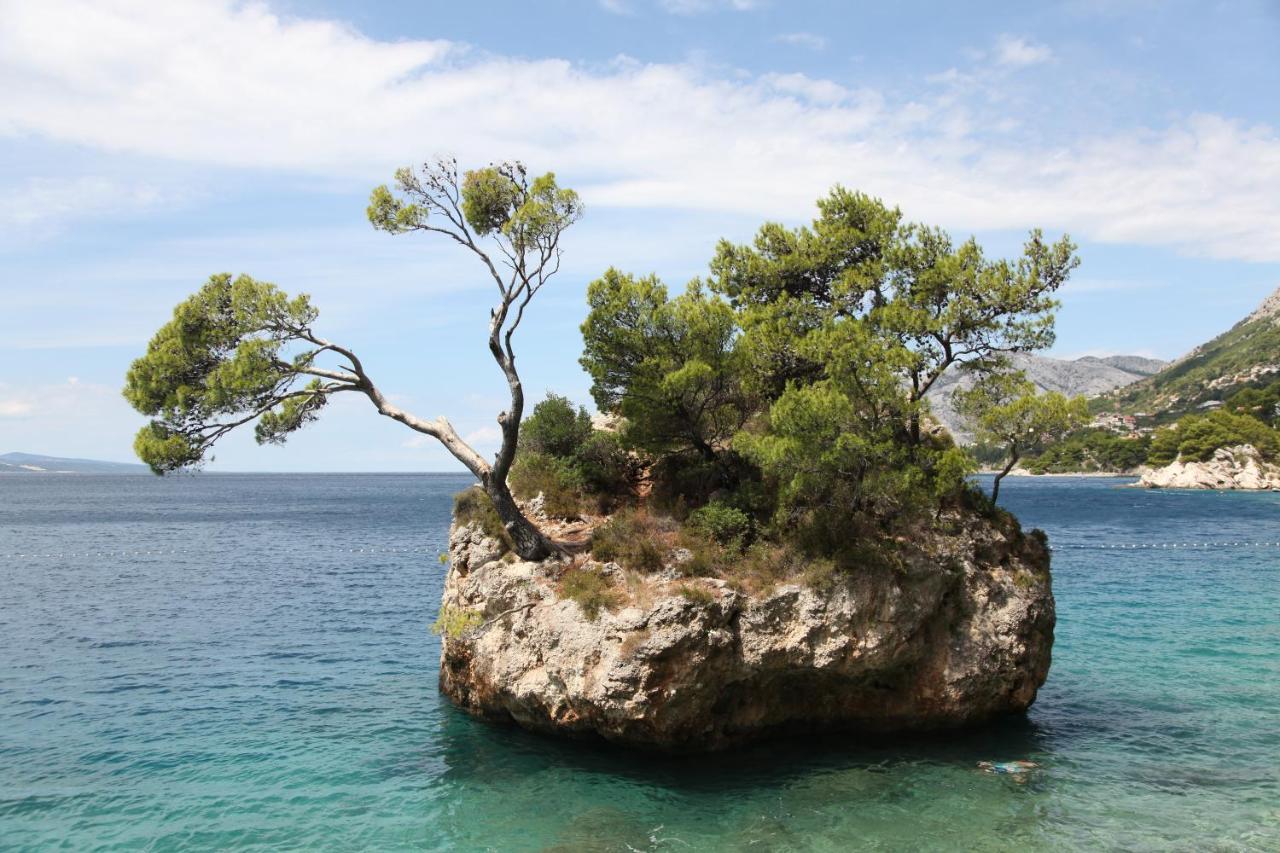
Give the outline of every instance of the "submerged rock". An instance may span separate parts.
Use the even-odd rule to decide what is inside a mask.
[[[443,637],[440,685],[453,702],[477,716],[541,731],[671,751],[711,750],[774,733],[843,730],[865,733],[938,729],[973,724],[1030,706],[1049,669],[1055,617],[1046,549],[1041,537],[1004,534],[986,522],[974,520],[967,530],[908,556],[900,568],[879,567],[836,576],[823,591],[786,582],[752,596],[717,578],[672,578],[671,572],[628,581],[613,563],[600,567],[578,557],[578,571],[604,569],[620,600],[591,619],[576,601],[558,595],[558,579],[571,563],[569,557],[530,563],[493,555],[496,549],[474,525],[455,526],[450,541],[451,564],[443,592],[443,612],[468,614],[458,635]]]
[[[1280,466],[1264,461],[1252,445],[1242,445],[1234,447],[1217,449],[1209,461],[1175,461],[1165,467],[1148,471],[1143,474],[1137,485],[1149,488],[1169,488],[1247,490],[1259,490],[1280,489]]]

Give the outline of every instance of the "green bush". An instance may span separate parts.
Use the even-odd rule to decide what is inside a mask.
[[[686,525],[693,530],[706,536],[722,545],[745,543],[751,531],[751,520],[745,512],[719,501],[714,501],[688,514]]]
[[[595,621],[602,609],[612,609],[619,603],[620,597],[608,579],[597,568],[577,567],[567,571],[560,581],[560,596],[576,601],[589,621]]]
[[[445,605],[441,607],[437,619],[432,626],[432,632],[438,635],[442,634],[450,638],[457,638],[483,624],[483,614],[478,611]]]
[[[565,397],[550,393],[546,399],[536,405],[530,415],[522,421],[520,440],[522,449],[566,459],[573,457],[592,435],[593,430],[590,417],[585,408],[579,407],[576,412],[570,401]]]
[[[480,486],[472,486],[454,496],[453,517],[458,524],[478,522],[486,535],[497,540],[508,550],[513,547],[513,543],[489,497]]]
[[[546,453],[521,450],[508,476],[508,483],[514,495],[526,500],[534,498],[540,493],[544,496],[544,508],[548,515],[561,518],[576,518],[580,514],[582,501],[582,482],[579,473],[569,462]]]
[[[632,492],[635,475],[635,463],[633,457],[624,448],[619,436],[610,432],[598,430],[591,433],[575,454],[578,471],[587,490],[593,493],[618,498],[626,497]]]
[[[655,540],[657,532],[647,516],[637,512],[627,511],[618,514],[593,532],[592,543],[592,554],[597,560],[617,562],[628,569],[640,572],[656,572],[663,567],[664,548]]]
[[[1264,459],[1273,459],[1280,454],[1280,433],[1253,416],[1220,410],[1204,414],[1193,414],[1184,416],[1172,426],[1158,430],[1152,441],[1148,461],[1153,466],[1164,466],[1180,458],[1185,461],[1208,461],[1217,449],[1247,444],[1256,448]]]

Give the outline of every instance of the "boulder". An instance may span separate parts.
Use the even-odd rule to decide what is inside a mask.
[[[907,556],[902,565],[840,574],[820,590],[789,582],[752,594],[714,578],[678,578],[678,565],[649,577],[628,576],[615,565],[597,566],[584,556],[529,562],[494,555],[497,549],[475,525],[455,526],[450,539],[450,562],[441,608],[467,614],[457,635],[442,637],[440,687],[458,706],[480,717],[559,735],[600,738],[624,745],[675,752],[714,750],[766,735],[839,730],[863,734],[940,729],[977,723],[1030,706],[1049,669],[1055,614],[1044,538],[1003,533],[986,521]],[[558,579],[572,564],[602,573],[616,587],[618,606],[590,618],[576,601],[560,596]]]

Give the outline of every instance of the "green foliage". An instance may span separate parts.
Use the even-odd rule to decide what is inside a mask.
[[[1230,329],[1154,375],[1111,393],[1103,404],[1109,409],[1153,414],[1157,423],[1170,423],[1185,413],[1195,413],[1204,402],[1220,399],[1224,390],[1262,385],[1270,380],[1270,375],[1256,376],[1255,368],[1274,365],[1280,348],[1280,326],[1272,316],[1239,322]],[[1223,381],[1239,377],[1224,389]]]
[[[576,452],[575,457],[578,472],[589,494],[598,495],[605,499],[605,503],[611,505],[627,497],[633,488],[637,472],[635,461],[623,446],[621,439],[617,434],[595,429]]]
[[[567,459],[575,457],[592,435],[593,429],[590,417],[585,408],[579,407],[576,412],[568,399],[550,392],[544,400],[535,405],[532,412],[522,423],[520,435],[521,449]]]
[[[315,419],[332,388],[316,380],[299,389],[293,385],[315,358],[317,349],[305,349],[289,357],[284,350],[294,343],[311,344],[306,335],[316,315],[305,294],[292,299],[273,285],[244,276],[212,275],[202,288],[174,309],[173,317],[149,342],[146,354],[133,362],[127,374],[124,396],[135,409],[154,419],[138,433],[134,447],[140,458],[158,474],[198,465],[217,439],[236,426],[257,419],[256,436],[260,443],[282,443],[288,435]]]
[[[465,172],[459,186],[456,163],[446,159],[424,167],[420,174],[407,167],[395,171],[396,194],[385,185],[373,189],[366,214],[373,227],[395,234],[419,230],[440,230],[465,240],[463,221],[479,236],[500,237],[514,257],[541,250],[553,251],[559,234],[582,216],[582,204],[576,192],[558,187],[554,174],[549,172],[529,182],[526,168],[518,162],[503,163]]]
[[[1148,459],[1149,464],[1156,466],[1166,465],[1180,458],[1184,461],[1208,461],[1218,449],[1248,444],[1253,446],[1264,459],[1271,460],[1280,455],[1280,432],[1252,416],[1222,410],[1200,415],[1186,415],[1172,426],[1158,429],[1153,439]]]
[[[593,557],[603,562],[616,562],[630,570],[645,573],[660,571],[663,566],[665,549],[659,541],[653,520],[645,513],[638,511],[624,511],[613,516],[610,520],[593,531],[591,551]]]
[[[621,597],[608,578],[596,568],[583,566],[569,569],[563,576],[560,582],[559,591],[561,596],[577,602],[588,621],[595,621],[602,609],[612,609],[618,605]]]
[[[708,288],[696,280],[675,300],[655,277],[637,278],[612,270],[590,286],[583,363],[593,379],[592,392],[600,408],[627,417],[626,441],[655,457],[652,476],[654,499],[673,508],[701,505],[718,494],[754,522],[832,553],[842,547],[836,531],[863,529],[868,534],[956,498],[974,463],[948,440],[925,435],[920,425],[928,410],[923,395],[944,371],[964,364],[986,374],[1003,368],[1005,354],[1045,347],[1053,341],[1054,294],[1079,262],[1068,238],[1050,245],[1034,230],[1016,261],[988,260],[973,239],[957,245],[944,231],[904,222],[900,212],[873,198],[838,187],[819,203],[819,216],[808,226],[792,229],[773,223],[762,226],[751,245],[718,244]]]
[[[1150,435],[1133,436],[1118,434],[1107,429],[1083,428],[1069,433],[1065,438],[1046,445],[1033,457],[1029,457],[1025,464],[1028,470],[1038,474],[1051,473],[1089,472],[1122,473],[1130,471],[1146,463],[1151,441]],[[1005,448],[998,448],[998,456],[1003,457]]]
[[[575,410],[569,399],[550,393],[522,423],[519,454],[509,476],[510,485],[516,496],[527,499],[543,492],[548,514],[566,518],[576,517],[588,501],[606,511],[626,500],[632,492],[637,473],[635,462],[616,434],[594,429],[587,411],[581,407]]]
[[[1005,446],[1006,450],[1003,471],[999,473],[993,486],[993,499],[997,496],[1000,480],[1026,452],[1042,443],[1058,441],[1087,422],[1089,414],[1087,401],[1082,397],[1068,398],[1057,392],[1038,394],[1034,385],[1020,372],[991,373],[981,377],[971,388],[957,392],[954,398],[957,411],[973,424],[978,441]]]
[[[751,532],[752,524],[750,517],[743,511],[719,501],[714,501],[689,513],[686,524],[689,528],[723,545],[734,543],[741,547]]]
[[[469,609],[443,605],[431,629],[434,634],[456,639],[482,625],[484,621],[482,612]]]
[[[692,452],[710,461],[722,450],[748,414],[734,341],[736,327],[733,311],[725,301],[708,295],[696,281],[676,299],[668,299],[666,288],[654,277],[636,278],[611,269],[588,287],[589,314],[582,327],[585,346],[581,363],[593,379],[592,395],[600,409],[622,415],[626,420],[624,439],[629,445],[655,454]]]
[[[511,538],[487,493],[480,486],[472,486],[458,493],[454,498],[453,515],[455,522],[462,525],[478,522],[483,532],[488,536],[496,540],[507,549],[512,548]]]
[[[1263,387],[1245,388],[1224,400],[1223,410],[1251,416],[1271,426],[1280,426],[1280,380]]]
[[[540,493],[544,496],[544,509],[549,516],[569,519],[577,518],[581,511],[583,488],[583,482],[579,473],[568,461],[547,453],[521,451],[509,472],[508,483],[514,495],[523,499],[532,499]]]

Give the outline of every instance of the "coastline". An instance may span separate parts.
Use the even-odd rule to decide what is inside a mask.
[[[1039,474],[1023,469],[1013,469],[1005,477],[1046,478],[1136,478],[1142,475],[1138,472],[1060,472]],[[977,473],[981,475],[993,475],[1000,472],[996,470],[980,469]]]

